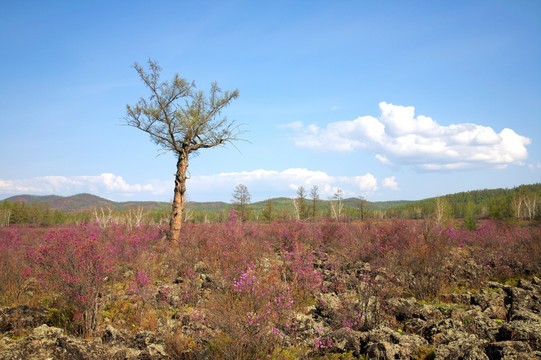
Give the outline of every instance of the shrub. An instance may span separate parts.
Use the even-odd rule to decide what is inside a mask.
[[[57,301],[65,306],[65,309],[74,309],[73,321],[75,326],[71,329],[79,332],[88,333],[95,329],[98,321],[98,311],[101,305],[102,291],[105,277],[110,274],[113,268],[113,263],[108,249],[98,241],[100,228],[84,225],[80,227],[50,232],[41,243],[34,248],[29,249],[28,254],[38,278],[44,287],[58,294]]]
[[[25,277],[28,272],[20,261],[23,247],[19,229],[13,227],[9,228],[4,228],[0,227],[0,305],[15,302],[19,299]]]
[[[264,269],[249,263],[228,288],[214,292],[209,300],[209,325],[219,330],[219,334],[212,343],[212,351],[214,356],[218,358],[235,359],[250,359],[255,358],[263,352],[269,353],[282,339],[290,326],[291,312],[294,302],[291,296],[289,287],[281,282],[279,271]]]

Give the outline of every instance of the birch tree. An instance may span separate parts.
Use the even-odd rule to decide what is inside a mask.
[[[446,198],[442,197],[438,197],[435,199],[434,214],[433,213],[435,222],[441,225],[443,225],[444,222],[448,216],[449,208],[449,204]]]
[[[521,218],[523,212],[524,200],[524,196],[520,195],[516,195],[516,196],[512,198],[511,203],[512,210],[515,217],[516,219]]]
[[[10,223],[10,218],[12,213],[11,209],[10,209],[6,207],[0,207],[0,227],[8,227]]]
[[[524,200],[524,204],[526,208],[529,220],[531,220],[535,217],[537,212],[538,198],[537,194],[533,193],[528,195],[527,195]]]
[[[334,194],[330,201],[331,212],[333,217],[338,221],[341,218],[344,205],[343,202],[343,190],[339,188],[338,188]]]
[[[317,215],[317,211],[319,200],[320,200],[318,191],[318,187],[317,185],[313,185],[310,192],[312,203],[311,215],[313,219],[316,219]]]
[[[294,207],[297,220],[302,219],[306,219],[308,216],[308,208],[305,201],[306,197],[305,190],[303,186],[302,186],[298,188],[297,194],[297,198],[293,200]]]

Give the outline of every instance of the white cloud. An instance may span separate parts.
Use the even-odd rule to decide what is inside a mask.
[[[355,177],[355,181],[358,185],[361,191],[367,191],[372,192],[377,190],[378,189],[377,184],[377,180],[372,174],[368,173],[366,175],[360,176]]]
[[[189,190],[196,192],[205,192],[217,187],[222,188],[226,191],[232,191],[237,184],[242,183],[249,187],[254,186],[266,188],[272,191],[282,191],[282,196],[288,195],[291,190],[295,191],[301,186],[305,187],[308,191],[313,185],[317,185],[321,189],[324,184],[331,184],[336,182],[338,179],[321,171],[314,171],[303,168],[291,168],[282,171],[268,170],[261,169],[250,171],[223,173],[214,175],[194,176],[188,181]]]
[[[333,176],[321,171],[315,171],[302,168],[292,168],[281,171],[267,170],[260,170],[237,172],[224,173],[208,176],[195,176],[190,179],[188,185],[188,191],[194,194],[201,194],[218,189],[222,189],[225,191],[232,192],[235,186],[241,183],[245,185],[250,189],[255,188],[259,189],[259,193],[266,191],[269,192],[262,197],[269,196],[269,193],[277,193],[280,196],[295,196],[296,190],[302,185],[308,192],[314,185],[318,186],[319,191],[322,198],[328,197],[335,193],[338,188],[341,188],[347,196],[356,196],[360,193],[371,193],[378,190],[377,179],[372,174],[368,173],[364,175],[354,176]]]
[[[192,176],[187,182],[187,192],[188,200],[199,201],[230,201],[232,192],[237,185],[241,183],[247,186],[252,195],[252,200],[257,201],[276,196],[294,197],[298,188],[302,185],[308,194],[313,185],[318,186],[321,199],[330,198],[339,188],[343,190],[345,196],[352,197],[374,193],[379,190],[378,181],[375,176],[369,173],[356,176],[332,176],[322,171],[316,171],[303,168],[290,168],[281,171],[260,169],[251,171],[221,173],[213,175]],[[143,184],[129,184],[120,176],[108,172],[97,176],[75,176],[71,177],[57,176],[38,177],[29,179],[9,180],[0,179],[0,195],[30,194],[43,195],[70,195],[86,192],[115,200],[128,199],[141,200],[145,199],[165,201],[169,200],[173,194],[173,181],[151,180]],[[384,180],[382,185],[388,184],[388,180]]]
[[[0,194],[47,194],[70,195],[82,192],[89,192],[98,195],[106,196],[110,194],[118,194],[129,195],[137,193],[147,193],[157,195],[162,194],[166,188],[163,183],[157,182],[153,184],[129,184],[120,176],[109,173],[104,173],[97,176],[74,176],[70,177],[60,176],[51,176],[37,177],[29,179],[7,180],[0,180]],[[166,191],[170,191],[169,186]]]
[[[398,190],[398,185],[396,181],[396,177],[394,176],[393,176],[385,178],[382,182],[382,187],[394,190]]]
[[[498,133],[493,128],[470,123],[452,124],[448,126],[440,125],[429,117],[421,115],[415,117],[413,106],[399,106],[382,102],[379,105],[381,113],[380,117],[364,116],[351,121],[330,122],[325,129],[314,125],[306,126],[298,122],[290,124],[288,128],[294,131],[293,140],[297,146],[320,151],[350,152],[359,149],[364,149],[377,152],[376,158],[385,164],[397,164],[412,165],[418,168],[428,170],[451,170],[487,167],[503,168],[510,164],[522,165],[528,154],[526,147],[532,141],[528,138],[517,134],[511,129],[506,128]]]
[[[528,168],[531,170],[534,170],[541,169],[541,162],[536,163],[538,164],[528,164]]]

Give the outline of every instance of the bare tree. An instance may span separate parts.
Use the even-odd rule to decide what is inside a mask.
[[[138,206],[136,207],[138,208],[129,210],[132,212],[134,220],[134,223],[136,227],[140,227],[142,225],[142,221],[145,215],[144,209],[142,206]]]
[[[300,220],[300,205],[298,199],[292,199],[292,201],[294,209],[295,218],[296,220]]]
[[[11,209],[10,209],[6,207],[0,207],[0,227],[8,227],[10,223],[10,218],[12,213]]]
[[[139,205],[134,209],[129,209],[128,211],[123,214],[122,218],[121,218],[126,225],[130,231],[134,226],[138,227],[142,225],[142,222],[145,215],[144,208],[140,205]]]
[[[525,205],[525,201],[524,196],[520,195],[517,195],[513,197],[511,201],[511,205],[515,218],[521,218],[523,213],[523,206]]]
[[[343,190],[339,188],[338,188],[331,199],[330,202],[331,209],[332,215],[337,221],[341,218],[344,205],[343,202]]]
[[[437,197],[435,200],[435,205],[434,212],[433,216],[436,223],[442,225],[446,219],[447,215],[448,217],[449,205],[447,199],[443,197]]]
[[[93,216],[95,221],[99,226],[100,228],[104,229],[106,228],[112,223],[113,209],[109,207],[104,208],[100,208],[99,210],[95,207],[93,212]]]
[[[134,67],[142,81],[150,91],[150,97],[142,98],[133,106],[127,105],[126,124],[141,130],[149,134],[152,140],[166,152],[172,151],[177,158],[174,192],[168,239],[174,241],[179,239],[185,199],[187,175],[190,155],[195,154],[198,150],[220,146],[239,140],[240,131],[233,121],[228,121],[227,117],[220,117],[221,111],[231,103],[233,99],[238,98],[238,90],[231,91],[222,91],[216,83],[212,83],[208,97],[203,91],[197,91],[194,82],[190,83],[176,74],[170,82],[160,82],[160,74],[161,68],[155,61],[149,60],[148,64],[149,70],[148,74],[139,64],[135,63]]]
[[[308,210],[307,206],[305,202],[306,199],[305,190],[303,186],[302,186],[298,188],[297,194],[297,198],[293,200],[293,202],[296,218],[297,220],[302,219],[306,219],[308,216]]]
[[[311,211],[312,213],[311,215],[313,219],[315,219],[317,215],[317,210],[318,204],[320,199],[318,191],[318,187],[317,185],[313,185],[311,189],[310,194],[312,202],[312,207]]]
[[[184,214],[183,218],[183,222],[189,222],[193,220],[195,213],[193,209],[191,206],[189,207],[185,207],[183,213]]]
[[[248,206],[251,200],[251,197],[247,187],[243,184],[239,184],[235,189],[232,195],[233,197],[232,201],[234,205],[234,209],[238,211],[242,221],[246,221],[248,218],[248,213],[249,211]]]
[[[531,193],[524,198],[524,204],[526,208],[528,217],[531,221],[536,215],[537,211],[537,206],[538,198],[537,194],[533,193]]]

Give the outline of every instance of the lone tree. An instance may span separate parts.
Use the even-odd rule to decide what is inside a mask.
[[[249,205],[251,200],[251,196],[249,192],[247,187],[243,184],[238,184],[235,189],[232,195],[233,199],[232,200],[233,206],[236,211],[238,211],[242,221],[248,220],[249,214]]]
[[[293,200],[293,203],[296,217],[298,220],[302,219],[306,219],[308,216],[308,208],[305,202],[306,198],[306,195],[305,190],[303,186],[299,186],[297,193],[297,198]]]
[[[365,212],[367,205],[368,202],[367,201],[363,196],[359,196],[357,199],[358,204],[360,212],[361,218],[361,220],[364,220],[365,216]]]
[[[273,220],[274,216],[274,204],[273,200],[269,198],[265,202],[265,206],[262,213],[262,217],[267,221],[270,222]]]
[[[311,187],[310,195],[312,200],[312,204],[311,215],[314,220],[316,218],[319,201],[320,200],[318,191],[319,189],[317,185],[313,185],[312,189]]]
[[[344,205],[343,202],[343,190],[339,188],[338,188],[332,197],[330,201],[330,204],[331,214],[337,221],[341,219]]]
[[[216,147],[239,140],[240,130],[234,122],[220,116],[222,110],[238,97],[238,90],[231,91],[221,91],[216,82],[212,83],[209,95],[197,89],[194,82],[190,83],[176,74],[171,81],[160,82],[160,74],[161,68],[156,61],[148,60],[148,73],[136,62],[134,67],[142,81],[150,91],[149,98],[142,98],[133,106],[127,105],[126,124],[141,130],[149,134],[152,140],[166,152],[172,151],[177,158],[174,192],[170,222],[169,240],[178,241],[182,224],[182,215],[185,199],[187,172],[190,155],[201,149]]]

